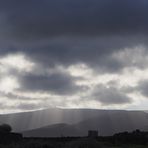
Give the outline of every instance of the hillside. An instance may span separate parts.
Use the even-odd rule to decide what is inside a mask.
[[[98,116],[92,117],[91,116],[87,119],[85,119],[77,123],[73,124],[55,124],[32,130],[26,131],[23,134],[28,137],[50,137],[69,136],[86,136],[88,130],[98,130],[100,135],[112,135],[115,133],[126,131],[132,131],[136,129],[138,129],[147,130],[148,118],[148,114],[144,112],[138,111],[105,111],[103,112],[98,110],[99,113]]]
[[[20,113],[8,114],[0,115],[0,122],[10,124],[15,132],[18,132],[26,130],[39,128],[45,126],[61,123],[74,124],[87,119],[101,115],[107,112],[119,112],[117,111],[100,110],[86,109],[65,109],[51,108],[53,109],[48,109],[35,111],[29,112]]]

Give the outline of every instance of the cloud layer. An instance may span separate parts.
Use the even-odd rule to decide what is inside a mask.
[[[147,49],[148,45],[148,31],[147,33],[148,20],[147,16],[148,12],[148,4],[147,0],[135,0],[134,2],[127,0],[122,1],[116,0],[61,0],[21,0],[0,0],[0,86],[1,106],[5,106],[6,111],[12,111],[37,109],[47,107],[75,107],[108,108],[124,108],[128,109],[135,108],[143,108],[140,102],[146,101],[147,93],[146,94],[147,86],[146,82],[148,71],[148,53]]]

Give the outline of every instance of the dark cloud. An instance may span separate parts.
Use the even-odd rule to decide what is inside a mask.
[[[121,69],[125,66],[123,63],[111,58],[109,54],[122,50],[127,47],[134,47],[140,44],[147,44],[147,29],[148,23],[147,12],[148,2],[145,0],[135,0],[134,3],[128,0],[121,1],[115,0],[105,0],[107,1],[99,0],[59,0],[24,0],[20,2],[19,0],[2,0],[0,3],[0,38],[1,46],[0,53],[20,52],[21,51],[26,53],[35,60],[43,63],[49,65],[61,64],[68,65],[81,62],[87,63],[88,65],[98,67],[105,70],[112,71],[116,71]]]
[[[19,80],[21,87],[20,91],[42,92],[43,91],[53,93],[59,95],[71,95],[81,91],[85,91],[84,87],[75,84],[77,78],[73,77],[65,72],[55,72],[51,74],[46,73],[46,69],[54,68],[60,65],[66,70],[67,67],[76,64],[83,63],[96,72],[96,75],[102,73],[119,73],[126,67],[146,68],[147,64],[144,58],[136,57],[136,52],[135,48],[141,45],[146,49],[140,56],[144,56],[148,55],[147,50],[148,44],[148,34],[147,30],[148,22],[148,0],[136,0],[132,1],[128,0],[121,1],[117,0],[42,0],[0,0],[0,56],[3,57],[8,54],[13,54],[20,53],[28,57],[26,60],[33,61],[36,65],[36,69],[31,69],[34,71],[28,72],[21,72],[16,69],[9,70],[9,75],[15,75]],[[130,91],[129,88],[123,92],[117,89],[117,84],[112,84],[109,88],[102,86],[97,86],[92,94],[91,98],[100,102],[104,105],[125,104],[133,102],[126,94]],[[144,83],[140,84],[141,93],[147,96],[147,85]],[[125,55],[121,55],[122,61],[117,53],[122,52],[126,49],[133,49],[130,53],[125,53]],[[20,108],[34,108],[34,105],[20,105]],[[7,97],[14,98],[18,96],[12,94],[8,94]],[[28,99],[22,96],[22,100],[26,100]],[[113,54],[117,54],[115,59]]]
[[[91,94],[93,99],[99,102],[103,105],[110,105],[125,104],[130,104],[132,101],[133,100],[129,97],[127,95],[116,88],[114,87],[109,87],[109,88],[105,86],[101,85],[98,85],[94,90],[92,94]]]
[[[77,85],[75,83],[76,78],[75,78],[71,76],[66,73],[53,73],[55,74],[43,75],[36,75],[30,74],[26,75],[21,78],[20,77],[20,82],[22,87],[20,88],[23,90],[39,92],[46,91],[44,92],[49,92],[60,95],[66,95],[76,93],[79,91],[82,91],[84,88]]]
[[[148,80],[144,80],[140,81],[138,85],[135,89],[136,90],[140,92],[140,93],[146,97],[148,97]]]
[[[126,48],[133,48],[136,46],[143,44],[144,40],[146,41],[147,40],[142,37],[129,37],[113,36],[115,37],[111,37],[85,38],[74,37],[68,38],[69,37],[57,38],[53,39],[48,42],[44,43],[45,44],[38,45],[38,41],[36,47],[25,48],[11,49],[4,48],[4,50],[0,49],[1,53],[2,54],[15,53],[20,52],[24,53],[32,59],[35,63],[39,63],[45,66],[45,67],[49,66],[53,67],[57,65],[62,65],[67,66],[79,63],[84,63],[91,67],[94,67],[94,69],[98,69],[101,71],[116,72],[127,66],[132,66],[132,64],[125,61],[124,62],[116,59],[111,56],[114,53],[125,50],[123,49]],[[138,51],[134,50],[133,49],[133,53]],[[139,67],[140,65],[136,64],[138,65],[133,65]]]
[[[148,22],[147,15],[148,11],[147,6],[148,8],[148,2],[145,0],[135,0],[134,3],[128,0],[121,1],[115,0],[108,0],[104,1],[100,0],[66,0],[61,1],[59,0],[41,0],[43,1],[35,0],[25,0],[21,1],[17,0],[12,1],[10,0],[2,0],[0,3],[1,9],[1,13],[7,17],[6,21],[9,25],[5,26],[12,30],[11,35],[15,36],[18,40],[23,39],[31,40],[37,38],[45,38],[60,35],[83,35],[81,36],[89,35],[87,36],[94,35],[100,35],[124,33],[130,33],[141,32],[145,33],[147,29]]]

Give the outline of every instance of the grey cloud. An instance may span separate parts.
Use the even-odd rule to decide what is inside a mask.
[[[1,42],[0,54],[3,54],[11,52],[25,52],[35,60],[44,63],[42,64],[52,65],[59,64],[70,65],[76,63],[83,62],[93,67],[109,71],[110,72],[115,72],[123,68],[126,65],[121,62],[114,59],[110,58],[110,54],[117,51],[122,50],[127,47],[134,47],[140,44],[147,46],[147,29],[148,23],[147,12],[148,2],[145,0],[135,0],[134,3],[128,0],[121,1],[115,0],[105,0],[107,1],[99,0],[59,0],[22,0],[21,2],[18,0],[10,1],[12,0],[2,0],[0,3],[0,44]]]
[[[12,1],[10,0],[2,0],[0,3],[1,8],[0,12],[6,16],[8,25],[5,27],[12,30],[11,35],[16,37],[18,39],[24,39],[31,40],[37,38],[45,38],[60,35],[83,35],[81,36],[90,35],[100,35],[124,33],[126,34],[130,33],[141,32],[145,34],[145,30],[147,30],[148,21],[147,16],[147,12],[148,2],[145,0],[135,0],[134,3],[128,0],[121,1],[115,0],[105,0],[107,1],[97,0],[63,0],[64,1],[56,0],[49,0],[51,1],[45,0],[40,1],[38,0],[25,0],[21,1],[17,0]]]
[[[147,30],[148,22],[148,0],[134,0],[134,2],[127,0],[122,1],[116,0],[40,0],[0,0],[0,55],[3,56],[7,54],[21,52],[28,56],[31,60],[37,64],[38,70],[33,70],[35,72],[22,74],[13,70],[9,71],[9,74],[17,76],[21,84],[21,91],[31,90],[32,92],[37,91],[48,91],[55,94],[62,95],[70,95],[86,89],[75,84],[75,78],[71,76],[67,73],[57,72],[49,75],[45,72],[39,72],[42,70],[38,66],[38,64],[46,69],[50,67],[56,67],[57,65],[61,65],[67,68],[68,66],[80,63],[85,63],[92,69],[99,73],[103,72],[110,73],[112,72],[117,73],[125,67],[131,66],[143,67],[146,63],[144,57],[140,64],[136,61],[133,65],[125,56],[124,62],[112,57],[112,54],[122,51],[126,48],[132,48],[142,44],[147,50],[148,44]],[[98,101],[105,105],[120,104],[131,103],[131,99],[117,89],[115,83],[114,87],[107,88],[104,86],[98,86],[91,96]],[[146,90],[141,92],[146,94]],[[147,88],[145,85],[143,90]],[[148,55],[146,51],[144,54]],[[9,97],[16,97],[10,95]],[[131,53],[136,51],[135,49]]]
[[[126,87],[122,88],[122,91],[126,93],[137,92],[138,92],[142,95],[146,97],[148,97],[148,79],[144,79],[140,80],[137,86],[130,87]]]
[[[63,65],[67,66],[79,63],[86,63],[88,66],[93,67],[97,69],[101,69],[103,71],[116,72],[129,64],[131,67],[131,63],[123,62],[112,57],[111,58],[112,53],[118,52],[123,50],[125,48],[132,48],[141,44],[144,42],[142,37],[129,37],[113,36],[115,37],[111,37],[85,38],[80,38],[72,37],[70,38],[66,37],[60,38],[56,38],[51,40],[47,43],[40,45],[36,45],[36,47],[32,47],[23,49],[22,48],[14,49],[13,50],[9,49],[3,50],[6,48],[0,50],[1,54],[13,52],[19,52],[20,50],[29,56],[32,60],[45,66],[48,66]],[[137,52],[135,51],[133,50],[133,52]],[[138,63],[137,66],[139,66]]]
[[[130,104],[132,101],[132,99],[127,96],[127,95],[116,88],[115,87],[111,87],[107,88],[107,87],[102,85],[98,85],[91,94],[93,99],[99,102],[103,105],[107,105],[122,104]]]
[[[21,88],[21,90],[36,91],[44,91],[54,93],[60,95],[66,95],[76,93],[84,89],[82,85],[82,87],[76,85],[75,82],[75,78],[71,76],[66,73],[53,73],[55,74],[44,75],[40,75],[28,74],[20,78]]]
[[[45,105],[42,107],[40,102],[38,103],[21,103],[14,107],[17,109],[26,110],[32,110],[44,108],[43,107],[45,108],[46,105]]]
[[[135,89],[140,92],[140,93],[146,97],[148,97],[148,80],[143,80],[141,81],[140,81],[138,85]]]
[[[35,97],[33,98],[29,96],[23,96],[19,95],[16,93],[11,92],[7,93],[0,91],[0,95],[5,96],[3,97],[8,97],[6,98],[12,101],[16,100],[29,101],[36,101],[41,99],[39,97]],[[19,93],[21,93],[20,91]],[[47,99],[46,97],[45,99]],[[27,95],[27,92],[26,93]]]
[[[1,110],[13,110],[17,109],[22,110],[33,110],[42,108],[41,103],[29,103],[31,102],[27,103],[21,103],[13,105],[10,104],[5,102],[6,103],[0,103],[0,106]],[[46,107],[48,105],[43,105],[43,107]]]
[[[0,103],[0,108],[2,109],[6,109],[7,107],[5,103]]]

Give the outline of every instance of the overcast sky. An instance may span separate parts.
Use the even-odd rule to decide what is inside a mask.
[[[75,108],[119,109],[147,109],[148,103],[148,16],[148,0],[56,0],[0,0],[0,113],[23,111],[33,110],[50,107]]]

